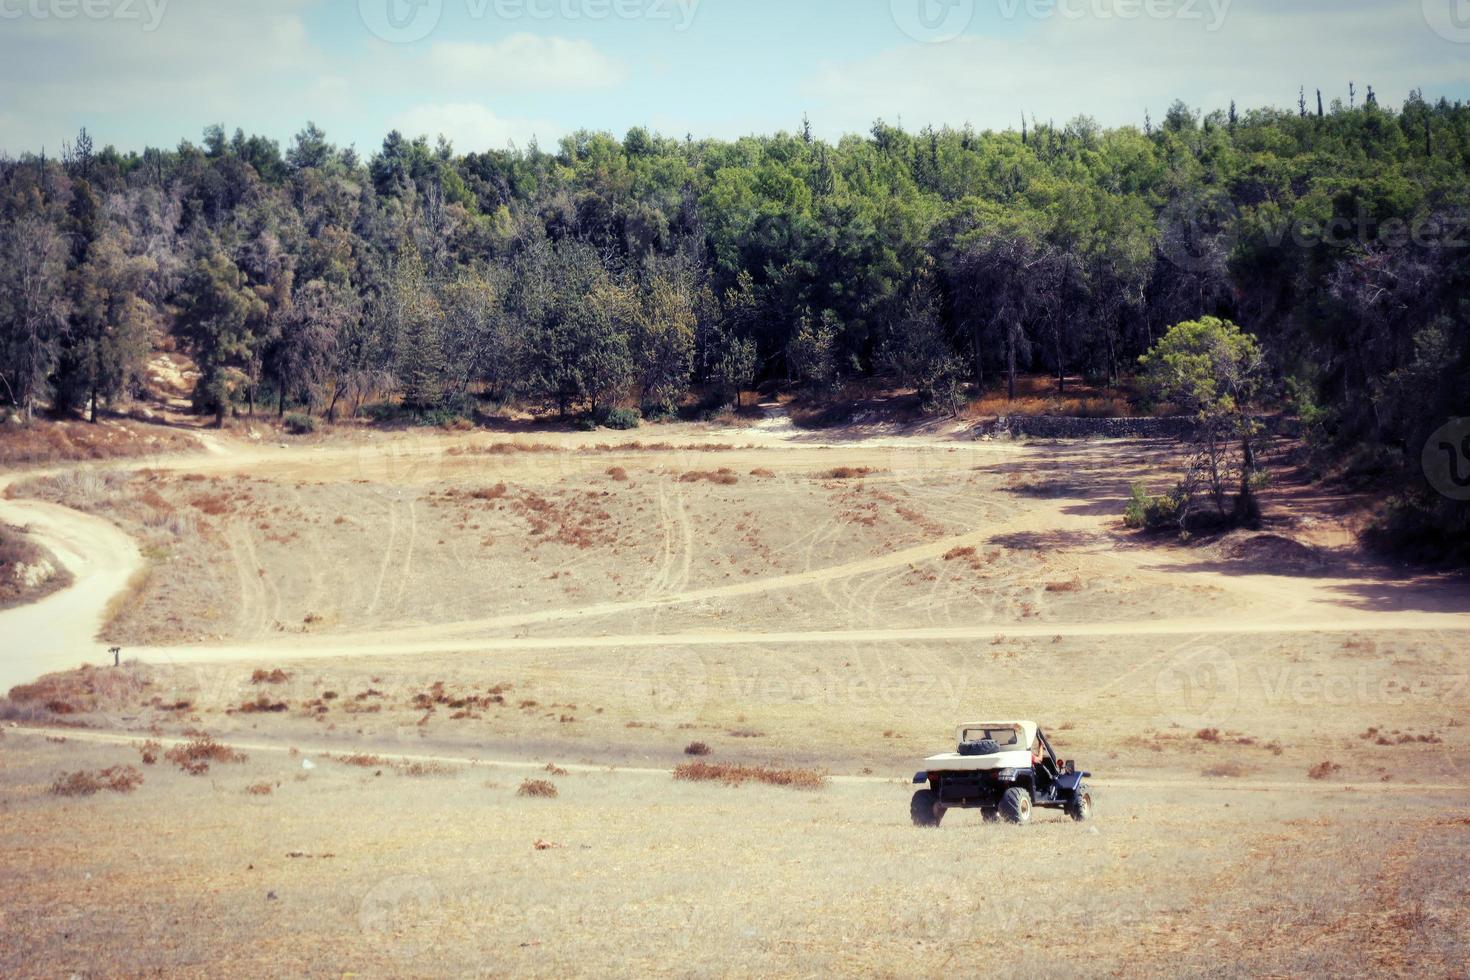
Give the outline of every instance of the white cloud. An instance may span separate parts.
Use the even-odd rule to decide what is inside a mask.
[[[451,141],[458,153],[479,152],[491,149],[503,149],[511,142],[524,148],[534,136],[545,145],[561,136],[564,129],[546,121],[504,118],[479,103],[421,104],[390,119],[390,127],[399,130],[409,137],[427,136],[432,140],[442,134]]]
[[[1360,99],[1371,83],[1385,104],[1396,104],[1415,86],[1432,90],[1463,81],[1463,52],[1432,34],[1421,17],[1418,4],[1365,6],[1348,11],[1266,5],[1265,0],[1235,0],[1218,31],[1209,31],[1205,21],[1049,16],[1028,24],[1019,38],[968,36],[943,44],[906,44],[862,60],[826,64],[806,82],[802,92],[818,103],[812,114],[823,133],[864,132],[877,116],[913,129],[929,123],[1001,128],[1018,126],[1022,114],[1059,122],[1086,113],[1109,125],[1140,122],[1146,108],[1158,119],[1175,97],[1207,110],[1226,107],[1232,98],[1243,108],[1265,105],[1294,106],[1299,86],[1324,89],[1324,98],[1345,97],[1349,80],[1356,81]]]
[[[432,45],[427,56],[430,68],[443,82],[469,87],[476,86],[499,90],[595,89],[620,84],[626,76],[623,67],[586,41],[519,33],[492,43],[442,42]]]

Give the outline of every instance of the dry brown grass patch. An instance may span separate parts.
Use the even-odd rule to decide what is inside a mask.
[[[1329,760],[1317,764],[1309,769],[1308,774],[1309,778],[1315,780],[1324,780],[1340,772],[1343,767]]]
[[[278,668],[268,671],[260,668],[253,671],[251,678],[252,683],[257,684],[267,683],[272,684],[280,684],[285,683],[291,679],[292,675]]]
[[[116,766],[94,772],[82,770],[59,776],[50,788],[51,793],[62,796],[89,796],[103,790],[125,794],[133,792],[143,781],[143,776],[138,770],[130,766]]]
[[[709,745],[701,741],[692,741],[684,748],[684,754],[691,756],[706,756],[711,755],[713,751]]]
[[[812,769],[790,768],[696,761],[679,765],[673,772],[674,779],[684,781],[717,782],[731,786],[738,786],[753,782],[769,785],[806,790],[817,790],[827,787],[830,778],[824,773]]]
[[[247,759],[246,755],[227,746],[216,743],[209,735],[198,735],[188,742],[177,745],[165,752],[164,757],[179,766],[181,770],[191,775],[201,775],[208,772],[211,763],[244,763]]]
[[[739,480],[738,475],[732,470],[728,468],[721,468],[713,471],[693,471],[684,473],[680,478],[681,483],[709,482],[713,484],[729,486],[738,484]]]
[[[821,475],[824,479],[841,480],[858,479],[872,475],[881,471],[865,467],[840,466],[832,469]]]
[[[559,796],[559,792],[556,786],[547,780],[531,779],[525,779],[517,790],[517,796],[539,798],[555,798]]]

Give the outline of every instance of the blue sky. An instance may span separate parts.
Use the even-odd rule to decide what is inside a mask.
[[[433,136],[443,132],[464,152],[537,138],[545,145],[582,126],[620,133],[639,124],[673,135],[730,137],[797,127],[804,112],[824,137],[865,131],[877,116],[915,128],[931,123],[996,128],[1016,125],[1022,113],[1060,121],[1085,113],[1108,125],[1140,122],[1148,109],[1157,120],[1175,97],[1201,107],[1293,105],[1300,84],[1346,100],[1348,81],[1374,86],[1384,104],[1399,104],[1413,86],[1433,97],[1470,98],[1470,0],[762,0],[0,0],[0,151],[12,154],[58,146],[85,124],[98,142],[130,149],[194,139],[212,121],[286,141],[310,118],[338,142],[371,151],[390,128]]]

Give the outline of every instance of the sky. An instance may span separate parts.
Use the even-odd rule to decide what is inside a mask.
[[[1416,87],[1432,98],[1470,99],[1470,0],[0,0],[0,153],[55,152],[84,125],[98,144],[133,150],[194,140],[213,122],[287,142],[310,120],[335,142],[371,153],[389,130],[449,139],[461,153],[556,139],[582,128],[620,133],[641,125],[671,136],[724,137],[798,129],[805,114],[824,139],[867,130],[878,117],[916,131],[927,124],[996,129],[1018,126],[1022,115],[1060,123],[1085,113],[1108,127],[1160,119],[1175,98],[1199,108],[1295,106],[1299,87],[1347,102],[1349,81],[1395,107]]]

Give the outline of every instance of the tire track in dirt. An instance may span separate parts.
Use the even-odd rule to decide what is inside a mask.
[[[1284,792],[1335,795],[1341,793],[1373,793],[1395,796],[1408,787],[1418,792],[1470,793],[1470,784],[1448,783],[1390,784],[1378,783],[1323,783],[1317,782],[1184,779],[1133,777],[1091,778],[1089,784],[1104,788],[1139,788],[1236,793]],[[545,772],[546,761],[488,758],[476,755],[405,753],[369,741],[327,746],[305,744],[294,740],[289,744],[214,738],[216,743],[242,752],[285,755],[294,763],[296,756],[314,756],[325,759],[356,754],[378,754],[400,761]],[[63,737],[70,741],[105,745],[138,746],[151,741],[168,748],[189,743],[190,738],[86,729],[16,726],[5,729],[8,735],[39,738]],[[572,773],[671,778],[672,766],[665,768],[579,763],[558,763],[558,767]],[[888,776],[835,774],[829,777],[833,783],[843,785],[890,786],[908,792],[911,785],[906,773]]]

